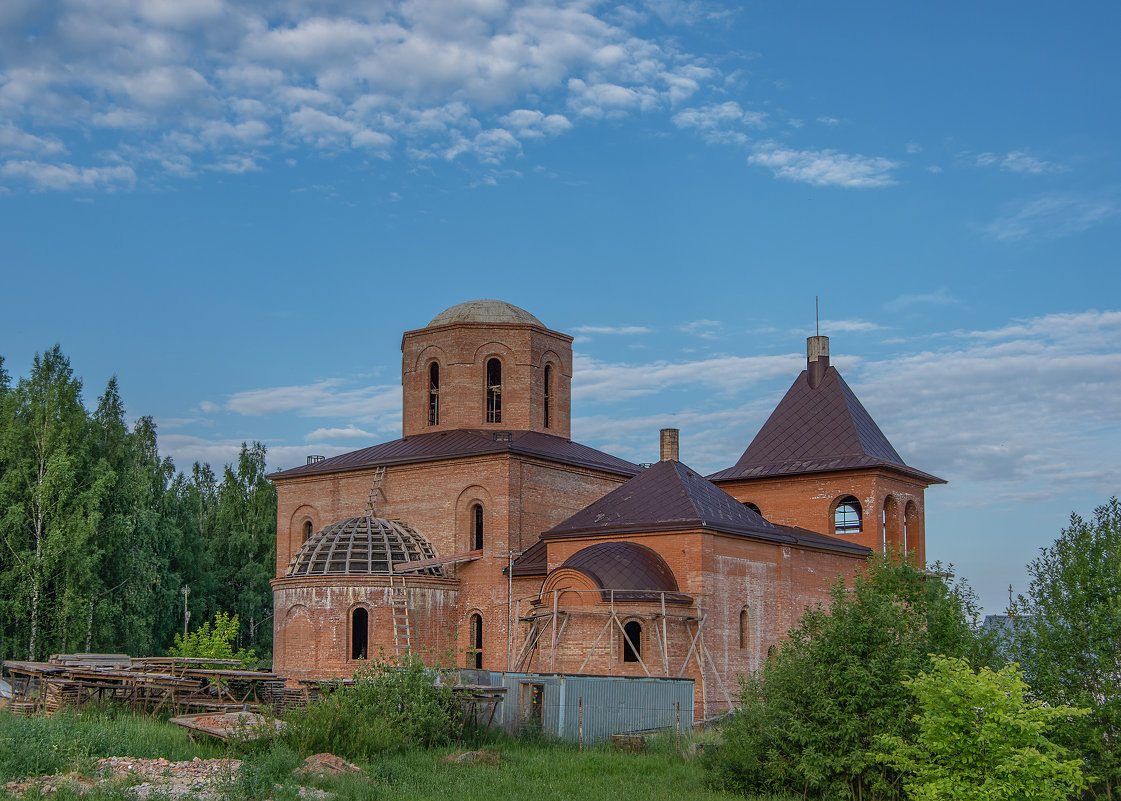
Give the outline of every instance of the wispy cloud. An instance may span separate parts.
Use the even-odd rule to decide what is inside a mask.
[[[400,413],[400,388],[395,386],[375,386],[346,388],[344,379],[328,379],[311,384],[274,387],[243,391],[230,396],[224,405],[225,409],[245,416],[264,416],[289,412],[294,412],[306,417],[344,417],[366,421],[383,421],[388,415]]]
[[[636,326],[632,325],[620,326],[595,326],[585,325],[576,327],[571,329],[577,333],[590,335],[594,334],[599,335],[619,335],[630,336],[651,333],[653,329],[646,326]]]
[[[1063,194],[1043,196],[1022,203],[1012,208],[982,228],[984,232],[999,241],[1013,242],[1055,239],[1080,233],[1102,224],[1116,222],[1121,214],[1121,203],[1116,195],[1086,196]]]
[[[828,334],[833,332],[842,333],[858,333],[882,330],[884,327],[878,324],[872,322],[859,319],[844,319],[842,320],[824,320],[820,321],[820,328]]]
[[[376,437],[376,434],[363,430],[352,425],[342,428],[318,428],[308,433],[305,438],[308,442],[313,442],[325,440],[335,440],[348,441],[352,442],[358,439],[370,439]]]
[[[900,295],[884,304],[885,309],[892,312],[900,312],[915,306],[942,306],[959,304],[961,301],[950,293],[944,286],[929,292]]]
[[[718,338],[723,327],[722,321],[703,319],[699,319],[682,324],[677,327],[677,330],[690,335],[706,339],[714,339]]]
[[[760,129],[765,127],[767,122],[767,114],[763,112],[746,111],[737,103],[732,100],[719,104],[712,104],[697,108],[687,108],[677,113],[671,120],[678,128],[696,130],[705,141],[712,143],[733,144],[746,144],[750,139],[742,129],[746,127]]]
[[[777,177],[818,186],[835,186],[849,188],[874,188],[890,186],[897,182],[891,173],[901,163],[881,157],[870,157],[840,153],[832,150],[795,150],[773,143],[769,143],[758,148],[748,159],[749,163],[769,168]]]
[[[979,154],[975,157],[974,162],[978,167],[998,167],[1002,170],[1015,173],[1036,175],[1048,173],[1062,172],[1066,170],[1065,166],[1040,159],[1023,150],[1017,150],[1001,155],[988,152]]]

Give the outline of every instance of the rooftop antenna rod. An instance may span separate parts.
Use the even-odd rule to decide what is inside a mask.
[[[815,331],[817,336],[820,336],[819,304],[818,296],[815,295]]]

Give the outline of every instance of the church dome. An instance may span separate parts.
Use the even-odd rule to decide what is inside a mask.
[[[560,567],[578,570],[591,578],[602,591],[603,600],[607,601],[611,596],[620,601],[657,601],[664,592],[667,602],[680,602],[690,600],[688,596],[678,592],[678,585],[671,568],[658,553],[649,547],[626,541],[616,541],[596,544],[583,548],[568,558]]]
[[[367,516],[344,519],[331,524],[309,538],[295,555],[287,568],[286,576],[349,575],[389,575],[393,564],[419,561],[437,557],[435,551],[426,538],[406,523]],[[423,575],[439,577],[443,575],[438,565],[408,572],[410,576]]]
[[[476,323],[504,323],[527,324],[545,327],[534,315],[519,307],[503,301],[491,299],[480,299],[460,303],[445,310],[432,319],[427,327],[432,327],[455,323],[469,322]]]

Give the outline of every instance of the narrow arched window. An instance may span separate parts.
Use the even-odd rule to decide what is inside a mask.
[[[429,425],[439,425],[439,395],[440,371],[438,362],[431,362],[429,369],[429,393],[428,397],[429,401],[428,422]]]
[[[468,650],[468,666],[477,669],[481,669],[483,660],[483,621],[480,614],[476,613],[471,615],[470,622],[470,647]]]
[[[492,358],[487,361],[486,370],[486,423],[501,423],[502,419],[502,366],[500,360],[496,358]]]
[[[368,651],[369,613],[364,607],[357,607],[352,611],[351,632],[351,660],[367,659]]]
[[[750,616],[748,607],[744,606],[740,612],[739,625],[739,646],[741,650],[748,648],[751,640],[750,633]]]
[[[551,365],[546,365],[544,369],[544,428],[551,428],[552,378],[552,369]]]
[[[472,506],[471,515],[471,550],[481,550],[483,547],[484,535],[484,524],[483,507],[477,503]]]
[[[851,495],[840,498],[834,513],[834,533],[840,535],[849,535],[858,533],[862,530],[861,515],[861,508],[858,500]]]
[[[743,506],[757,514],[761,516],[761,512],[759,506],[752,502],[744,502]]]
[[[309,520],[305,522],[303,529],[303,540],[306,541],[310,538],[313,532],[313,523]]]
[[[639,662],[641,655],[641,642],[642,628],[640,622],[631,620],[623,627],[624,635],[622,644],[623,658],[623,662]]]

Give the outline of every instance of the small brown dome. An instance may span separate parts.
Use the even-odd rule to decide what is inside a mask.
[[[662,592],[666,593],[666,600],[676,602],[689,601],[689,596],[679,593],[677,581],[670,567],[658,553],[649,547],[626,541],[618,541],[595,544],[581,549],[567,559],[560,567],[575,569],[590,577],[603,591],[602,595],[606,601],[612,594],[617,601],[640,601],[657,600]]]
[[[393,564],[436,558],[436,552],[426,538],[406,523],[367,516],[361,516],[332,523],[308,539],[294,556],[287,569],[286,576],[391,574]],[[440,567],[435,566],[408,572],[408,575],[443,576]]]
[[[480,299],[460,303],[445,310],[432,319],[427,327],[434,327],[458,322],[527,324],[545,327],[536,317],[527,311],[507,302],[491,299]]]

